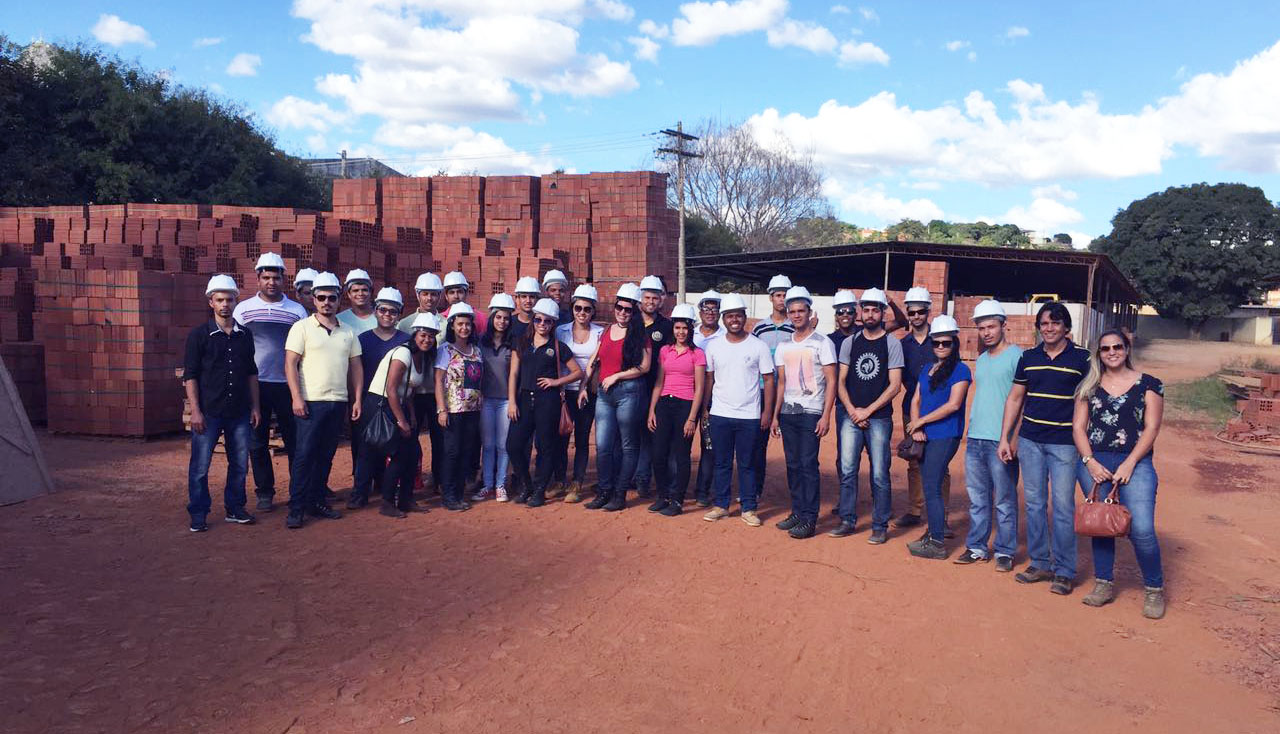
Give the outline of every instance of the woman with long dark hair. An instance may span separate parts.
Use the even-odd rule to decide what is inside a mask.
[[[480,340],[480,349],[485,368],[482,386],[483,403],[481,421],[482,447],[482,488],[471,497],[472,501],[481,501],[493,494],[498,502],[508,502],[506,479],[508,467],[508,457],[506,446],[510,422],[508,418],[508,382],[514,343],[512,323],[515,306],[514,299],[507,293],[494,294],[490,302],[488,327]]]
[[[566,467],[556,466],[561,480],[571,478],[564,501],[568,503],[580,502],[584,493],[583,486],[589,459],[590,432],[593,423],[595,407],[595,393],[585,379],[565,385],[565,398],[574,426],[573,436],[575,451],[571,476]],[[557,327],[556,336],[573,354],[575,361],[585,374],[592,356],[598,347],[603,327],[591,321],[595,315],[598,293],[595,287],[584,283],[576,288],[572,297],[572,321]],[[563,457],[567,466],[567,437],[563,437],[561,450],[556,457]]]
[[[1153,517],[1159,480],[1152,461],[1154,444],[1161,426],[1163,410],[1163,388],[1160,379],[1134,369],[1131,359],[1132,344],[1127,334],[1116,328],[1101,333],[1093,356],[1091,373],[1078,385],[1073,422],[1073,440],[1083,460],[1078,471],[1081,486],[1099,485],[1098,497],[1103,500],[1114,492],[1132,516],[1129,535],[1143,578],[1145,590],[1143,616],[1160,620],[1165,613],[1164,582],[1160,550]],[[1082,601],[1097,608],[1115,599],[1114,580],[1115,538],[1091,538],[1095,577],[1095,587]]]
[[[945,559],[948,554],[944,542],[947,525],[946,509],[942,496],[942,484],[951,460],[957,451],[963,434],[966,396],[972,377],[970,369],[959,358],[958,327],[954,319],[944,314],[934,318],[930,330],[930,340],[935,362],[922,368],[918,377],[918,387],[911,404],[911,417],[905,431],[915,440],[925,442],[921,465],[928,529],[922,538],[907,544],[911,555],[938,560]]]
[[[650,370],[651,352],[649,341],[645,336],[643,320],[638,307],[641,296],[637,285],[628,282],[619,288],[613,310],[614,322],[601,335],[600,344],[588,368],[588,376],[597,369],[600,381],[595,413],[598,486],[596,497],[584,506],[588,509],[621,510],[625,508],[626,495],[625,482],[634,474],[645,407],[644,382],[641,378]],[[580,405],[585,403],[585,394],[579,393]]]
[[[480,446],[480,421],[484,364],[475,339],[474,311],[464,301],[453,304],[448,319],[445,344],[439,349],[435,366],[436,394],[439,400],[436,421],[444,431],[444,467],[445,484],[442,491],[444,508],[453,511],[469,510],[471,506],[463,497],[464,479]]]
[[[703,402],[707,362],[705,353],[692,343],[697,316],[691,304],[680,304],[674,307],[671,318],[674,343],[660,348],[654,388],[651,396],[648,415],[648,427],[652,434],[652,467],[656,486],[657,500],[647,509],[668,516],[681,515],[690,473],[690,457],[693,438]],[[673,456],[677,475],[670,476],[669,461]]]
[[[418,429],[414,412],[411,408],[410,395],[427,379],[433,376],[437,335],[440,321],[434,314],[417,314],[411,327],[412,337],[408,343],[394,348],[384,356],[377,366],[366,394],[364,416],[371,421],[381,410],[389,409],[395,420],[399,434],[386,454],[367,457],[380,463],[389,460],[389,464],[381,476],[381,514],[399,519],[414,511],[427,512],[426,508],[414,504],[412,496],[418,464],[421,458],[421,447],[417,439]]]

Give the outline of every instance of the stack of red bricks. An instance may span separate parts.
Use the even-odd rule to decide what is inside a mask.
[[[44,355],[44,345],[26,340],[26,342],[0,342],[0,358],[3,362],[15,384],[21,401],[32,424],[43,424],[46,420],[46,391]]]
[[[378,283],[385,282],[405,290],[406,283],[410,289],[417,275],[430,269],[433,263],[432,248],[433,239],[430,227],[430,178],[388,178],[376,181],[380,188],[378,213],[369,219],[381,225],[385,242],[385,279]]]

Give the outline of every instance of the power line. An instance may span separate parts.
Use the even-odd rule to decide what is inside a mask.
[[[678,209],[679,213],[678,253],[678,299],[683,304],[686,298],[686,274],[685,261],[686,257],[685,236],[685,159],[703,157],[698,153],[686,150],[685,143],[700,140],[695,136],[683,133],[682,120],[678,122],[675,130],[665,129],[659,132],[675,142],[675,147],[661,147],[656,152],[660,154],[676,155],[677,161]]]

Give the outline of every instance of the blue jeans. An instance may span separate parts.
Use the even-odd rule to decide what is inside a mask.
[[[188,481],[189,504],[187,509],[193,521],[203,520],[211,509],[211,498],[208,485],[208,475],[214,449],[220,435],[224,435],[228,465],[224,491],[224,507],[228,515],[244,510],[246,501],[246,484],[248,453],[253,433],[248,412],[240,417],[228,419],[206,415],[204,433],[192,432],[192,442]]]
[[[612,492],[620,484],[625,487],[629,479],[635,475],[640,438],[639,434],[642,429],[640,422],[645,414],[642,394],[643,380],[634,379],[617,382],[609,391],[600,390],[597,398],[595,411],[598,485],[601,492]]]
[[[1016,459],[1006,464],[998,458],[998,441],[969,438],[966,445],[965,476],[969,502],[970,527],[965,541],[967,549],[979,557],[987,558],[989,554],[988,542],[992,533],[992,507],[994,502],[995,518],[995,531],[994,550],[996,556],[1013,557],[1017,550],[1018,507],[1017,484],[1019,463]]]
[[[843,520],[851,523],[855,522],[858,485],[860,456],[865,446],[868,450],[873,501],[872,530],[887,530],[892,508],[892,501],[889,469],[891,456],[890,447],[892,436],[892,418],[869,418],[868,428],[858,428],[847,415],[840,425],[841,484],[838,508],[838,513]]]
[[[482,461],[483,486],[487,489],[505,488],[505,482],[508,466],[508,457],[506,445],[510,422],[507,415],[508,399],[484,398],[481,415]]]
[[[842,481],[843,474],[842,459],[843,432],[840,428],[843,424],[847,416],[847,412],[839,399],[837,399],[835,405],[835,434],[837,446],[837,453],[835,459],[835,467],[838,483]]]
[[[1119,500],[1131,512],[1131,527],[1129,536],[1146,587],[1162,588],[1164,584],[1160,549],[1155,530],[1154,517],[1158,480],[1150,453],[1138,462],[1128,484],[1119,486]],[[1115,538],[1091,538],[1095,578],[1112,581],[1115,556]],[[1103,466],[1113,473],[1129,454],[1120,452],[1096,452],[1093,457]],[[1086,467],[1081,465],[1078,471],[1078,477],[1081,487],[1092,487],[1093,481]],[[1105,499],[1112,492],[1113,482],[1106,482],[1099,487],[1099,500]]]
[[[929,536],[939,543],[944,541],[947,524],[946,508],[943,498],[943,486],[950,462],[957,452],[960,441],[960,437],[946,437],[927,440],[925,444],[923,456],[920,462],[923,486],[923,491]]]
[[[760,433],[760,420],[731,418],[712,415],[709,419],[712,443],[715,447],[714,505],[728,510],[730,502],[734,459],[736,455],[738,471],[738,486],[741,509],[745,511],[754,511],[757,507],[757,483],[755,474],[754,453]]]
[[[808,523],[816,523],[819,511],[820,499],[819,438],[815,431],[821,416],[817,414],[779,414],[779,422],[784,452],[788,483],[792,500],[791,513]]]
[[[300,418],[295,416],[296,452],[291,461],[291,471],[289,491],[289,514],[301,513],[318,508],[325,504],[324,496],[325,484],[342,431],[342,427],[349,414],[347,402],[307,401],[308,416]]]
[[[1076,573],[1077,554],[1074,527],[1074,509],[1076,474],[1080,459],[1076,448],[1070,444],[1048,444],[1022,439],[1018,445],[1025,499],[1028,553],[1032,566],[1074,580]],[[1052,531],[1049,524],[1050,497],[1052,497]]]

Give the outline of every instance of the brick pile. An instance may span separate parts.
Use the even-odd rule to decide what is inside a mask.
[[[42,424],[46,422],[46,401],[44,351],[44,345],[33,342],[0,342],[0,358],[3,362],[15,384],[21,401],[32,424]]]

